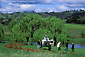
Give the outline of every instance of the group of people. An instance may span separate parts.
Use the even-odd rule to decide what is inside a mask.
[[[37,49],[42,48],[42,42],[40,40],[36,43],[38,43],[37,48]],[[47,43],[48,45],[48,50],[51,50],[51,45]]]
[[[61,42],[58,42],[57,46],[59,51],[60,49],[61,51]],[[65,50],[69,51],[68,50],[68,41],[66,42],[66,46]],[[72,49],[71,47],[73,53],[74,51],[74,43],[72,43]]]
[[[39,39],[37,48],[38,50],[41,46],[42,49],[42,41],[41,43]],[[59,51],[60,49],[61,51],[61,42],[58,42],[57,46]],[[69,51],[68,50],[68,41],[66,42],[66,46],[65,50]],[[72,43],[72,49],[71,47],[73,53],[74,51],[74,43]],[[49,47],[50,51],[51,49],[51,44]]]

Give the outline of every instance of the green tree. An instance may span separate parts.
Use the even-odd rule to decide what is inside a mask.
[[[17,22],[16,18],[14,17],[11,18],[13,19],[9,22],[8,26],[10,31],[12,32],[12,28]]]
[[[68,34],[66,29],[63,29],[61,34],[58,35],[57,41],[60,41],[64,44],[67,40],[67,36]]]
[[[14,25],[12,29],[13,35],[14,40],[18,40],[19,42],[23,42],[21,41],[25,42],[27,41],[26,38],[28,36],[30,36],[30,33],[27,27],[26,22],[25,24],[23,20],[20,21],[22,22],[17,23],[19,24]]]
[[[59,42],[60,37],[58,36],[63,34],[64,36],[64,30],[65,28],[64,21],[59,19],[60,18],[52,17],[48,17],[44,19],[39,15],[35,14],[34,16],[34,14],[30,14],[30,15],[25,16],[27,17],[22,17],[22,19],[18,21],[20,22],[18,23],[17,24],[13,26],[12,30],[14,37],[15,41],[17,39],[19,41],[20,41],[24,40],[22,41],[26,40],[27,42],[27,38],[31,38],[32,41],[36,41],[40,39],[41,41],[43,39],[45,31],[46,32],[48,32],[48,36],[49,38],[53,38],[55,41],[55,46],[56,44],[56,40],[58,40]],[[63,37],[66,38],[66,37],[67,36]]]
[[[14,39],[16,40],[16,39],[20,41],[23,40],[23,41],[26,40],[27,42],[26,38],[30,38],[28,37],[33,38],[33,34],[35,30],[39,29],[39,27],[41,23],[40,23],[42,18],[40,18],[42,17],[36,14],[35,15],[31,14],[32,15],[28,15],[25,17],[23,17],[23,19],[19,21],[19,23],[15,25],[14,26],[12,30],[12,31],[14,35]],[[18,38],[19,36],[19,40]]]
[[[31,19],[28,25],[28,30],[30,30],[31,36],[31,38],[33,38],[33,34],[38,28],[39,30],[39,28],[41,25],[43,21],[42,22],[42,17],[36,14],[34,15],[29,15],[29,19]]]
[[[65,27],[64,23],[66,23],[62,20],[59,19],[61,18],[51,17],[52,18],[48,17],[46,18],[45,19],[46,25],[46,29],[50,30],[53,36],[55,42],[54,45],[56,45],[56,40],[58,40],[57,37],[58,39],[58,35],[62,33],[62,31]]]
[[[0,24],[0,41],[3,41],[4,39],[4,33],[2,24]]]
[[[36,41],[41,40],[42,42],[42,38],[43,40],[45,36],[45,32],[47,32],[47,37],[50,39],[54,38],[53,37],[52,32],[51,34],[50,30],[44,29],[39,28],[41,29],[35,31],[33,35],[33,41]]]

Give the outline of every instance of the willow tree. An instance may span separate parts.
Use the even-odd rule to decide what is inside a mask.
[[[42,38],[43,40],[45,36],[45,32],[47,32],[47,37],[50,39],[54,38],[53,37],[52,32],[51,34],[50,30],[39,28],[39,30],[36,30],[33,35],[33,41],[36,41],[41,40],[42,42]]]
[[[51,37],[54,38],[55,42],[55,46],[56,44],[56,40],[60,41],[58,40],[58,36],[62,33],[63,33],[63,29],[65,28],[64,23],[63,21],[58,18],[54,17],[48,17],[44,19],[39,15],[35,14],[36,15],[32,14],[30,15],[25,16],[27,17],[22,17],[22,19],[18,22],[20,23],[18,23],[15,25],[14,25],[12,30],[14,35],[14,39],[16,40],[16,39],[20,41],[22,40],[26,40],[26,41],[30,38],[32,38],[34,42],[35,41],[36,41],[40,39],[41,41],[44,36],[44,33],[47,32],[48,32],[48,37],[51,38]]]
[[[0,24],[0,41],[3,41],[4,39],[4,33],[2,24]]]
[[[30,39],[28,38],[33,38],[33,34],[35,30],[39,29],[39,27],[41,23],[40,22],[42,18],[42,17],[36,14],[35,15],[33,14],[29,15],[25,16],[27,17],[22,17],[22,20],[18,21],[20,22],[15,25],[14,26],[12,30],[12,31],[14,35],[14,39],[19,41],[23,41],[21,40],[25,41],[23,40],[27,41]]]
[[[59,19],[61,18],[51,17],[47,17],[47,19],[46,17],[44,21],[46,22],[46,29],[50,30],[53,36],[54,41],[55,41],[54,45],[56,45],[56,40],[60,41],[58,40],[58,36],[63,32],[61,31],[65,28],[64,21],[62,20]]]
[[[35,14],[35,15],[30,16],[32,15],[28,15],[33,19],[29,22],[28,26],[28,30],[30,30],[31,36],[32,39],[33,37],[33,33],[40,28],[41,25],[43,21],[42,22],[42,17],[39,15]]]
[[[65,28],[63,29],[62,30],[61,34],[58,34],[57,39],[57,41],[61,41],[63,44],[67,41],[68,37],[67,39],[68,34],[67,30]]]
[[[11,20],[8,25],[10,31],[12,34],[12,27],[16,24],[18,20],[15,20],[17,19],[13,16]]]

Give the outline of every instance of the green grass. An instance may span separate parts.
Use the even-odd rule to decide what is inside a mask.
[[[76,38],[72,39],[74,38],[69,38],[70,41],[68,42],[72,43],[73,42],[77,44],[85,44],[85,39],[83,38]]]
[[[58,51],[56,46],[53,46],[52,49],[53,52],[51,53],[50,51],[46,50],[44,50],[40,52],[30,52],[22,50],[13,49],[2,47],[5,45],[2,43],[0,43],[0,57],[85,57],[85,49],[83,49],[75,48],[75,52],[72,52],[70,47],[68,51],[63,50],[65,49],[65,47],[61,47],[61,51]],[[32,44],[32,46],[30,45],[28,46],[22,46],[26,48],[31,48],[36,49],[37,46],[33,46]],[[62,52],[62,53],[61,54],[61,52]],[[72,54],[73,53],[75,54]]]
[[[65,24],[66,28],[71,29],[84,29],[85,31],[85,25],[83,24]]]
[[[65,24],[65,26],[68,32],[68,35],[72,37],[77,37],[75,38],[80,37],[81,37],[81,35],[82,31],[85,35],[85,25],[83,24]]]

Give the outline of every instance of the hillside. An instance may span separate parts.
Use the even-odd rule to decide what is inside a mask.
[[[25,15],[24,16],[31,14],[38,14],[42,16],[43,18],[55,16],[58,18],[66,20],[68,24],[69,23],[76,23],[79,21],[76,22],[75,21],[75,17],[77,21],[77,19],[80,21],[80,20],[84,20],[83,23],[80,22],[80,24],[84,24],[85,24],[85,11],[83,10],[77,11],[73,10],[75,11],[71,11],[57,12],[49,12],[51,13],[45,12],[38,13],[34,12],[20,12],[6,13],[0,13],[0,23],[4,22],[4,23],[8,24],[11,20],[12,18],[13,20],[15,16],[15,20],[16,18],[18,20],[21,15]],[[69,20],[70,20],[70,21],[69,22]]]

